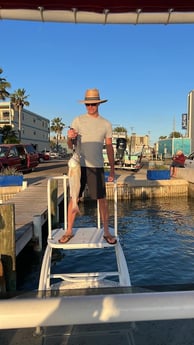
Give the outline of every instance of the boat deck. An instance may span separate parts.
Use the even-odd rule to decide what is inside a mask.
[[[78,325],[47,327],[43,327],[41,335],[37,336],[34,335],[35,328],[0,330],[0,343],[6,345],[15,345],[19,344],[26,345],[74,345],[82,344],[87,345],[99,345],[97,344],[105,345],[109,344],[114,345],[156,345],[160,341],[160,344],[181,345],[193,345],[194,329],[193,319],[189,320],[174,320],[154,321],[133,323],[129,322],[125,323],[107,323],[99,325]]]
[[[58,241],[64,233],[64,229],[56,229],[52,231],[53,237],[55,238],[51,239],[48,239],[48,244],[52,245],[53,248],[74,249],[82,249],[99,248],[112,247],[115,245],[108,244],[105,240],[103,236],[103,232],[102,229],[98,229],[95,227],[82,227],[80,228],[74,228],[74,235],[70,240],[68,243],[62,244],[58,242]]]

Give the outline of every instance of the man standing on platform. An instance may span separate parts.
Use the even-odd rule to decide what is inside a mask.
[[[91,198],[99,201],[99,207],[104,229],[104,239],[110,244],[116,244],[117,240],[111,234],[109,230],[108,223],[109,214],[108,213],[108,206],[106,196],[106,190],[104,174],[103,145],[106,145],[107,154],[110,166],[110,173],[108,179],[109,183],[114,181],[114,152],[112,142],[112,127],[111,123],[99,114],[99,105],[108,101],[100,98],[98,89],[88,89],[85,94],[85,99],[79,102],[85,104],[87,112],[83,115],[76,117],[72,123],[72,127],[68,132],[68,147],[72,149],[73,145],[72,140],[76,140],[76,151],[80,154],[81,174],[81,185],[79,197],[81,197],[87,182],[89,193]],[[70,200],[68,207],[68,226],[66,232],[59,241],[61,243],[67,243],[73,236],[72,229],[76,215],[72,208],[72,200]]]

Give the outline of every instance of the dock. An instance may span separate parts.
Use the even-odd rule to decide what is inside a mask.
[[[39,169],[38,169],[31,173],[23,175],[27,186],[27,188],[17,193],[10,199],[5,201],[4,204],[13,204],[15,211],[15,231],[16,253],[16,257],[27,244],[32,239],[36,240],[36,231],[35,227],[42,227],[48,219],[47,194],[47,188],[48,178],[58,175],[62,176],[65,173],[67,173],[67,163],[59,161],[60,162],[54,162],[52,161],[48,164],[40,165]],[[58,182],[57,193],[57,202],[56,207],[58,207],[63,200],[63,184]]]
[[[17,256],[30,240],[34,238],[35,240],[35,228],[38,221],[41,227],[44,225],[47,220],[48,216],[47,203],[47,178],[30,186],[22,192],[15,194],[17,195],[8,202],[15,204],[15,222],[16,256]],[[58,184],[57,207],[63,200],[63,188],[62,184]]]

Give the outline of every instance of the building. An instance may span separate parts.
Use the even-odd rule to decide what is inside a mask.
[[[187,113],[183,113],[182,116],[182,128],[185,132],[184,136],[179,138],[171,138],[163,139],[158,141],[158,155],[165,158],[169,158],[173,156],[176,152],[176,151],[181,150],[185,155],[189,155],[190,153],[194,151],[194,90],[193,90],[189,92],[187,100]]]
[[[149,141],[150,141],[149,135],[138,135],[135,133],[131,133],[131,136],[127,137],[129,138],[129,144],[130,142],[129,148],[131,153],[136,153],[141,152],[144,147],[144,154],[149,153],[150,153],[150,145]]]
[[[21,118],[21,142],[28,144],[33,144],[37,151],[50,150],[50,120],[42,116],[32,112],[23,108]],[[19,115],[18,110],[15,110],[13,105],[9,102],[0,102],[0,127],[7,125],[11,125],[17,136],[19,133]]]
[[[181,137],[179,138],[174,138],[162,139],[158,141],[158,156],[162,158],[172,158],[173,155],[179,150],[184,151],[182,152],[186,155],[189,155],[191,149],[190,146],[190,138],[186,137]]]

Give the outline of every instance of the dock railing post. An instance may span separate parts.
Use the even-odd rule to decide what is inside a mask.
[[[56,227],[58,224],[59,220],[58,213],[59,215],[58,208],[58,181],[55,179],[51,179],[50,184],[50,191],[51,209],[52,223],[52,227]]]
[[[1,272],[4,272],[4,276],[1,280],[4,285],[4,278],[7,292],[16,290],[16,257],[15,234],[15,209],[14,204],[1,204],[0,207],[0,252],[2,268]],[[4,288],[0,286],[0,290]]]
[[[113,186],[114,190],[114,224],[115,234],[114,234],[117,238],[118,234],[118,230],[117,211],[118,213],[117,206],[117,198],[118,200],[117,191],[117,182],[115,179],[114,184],[114,188]]]

